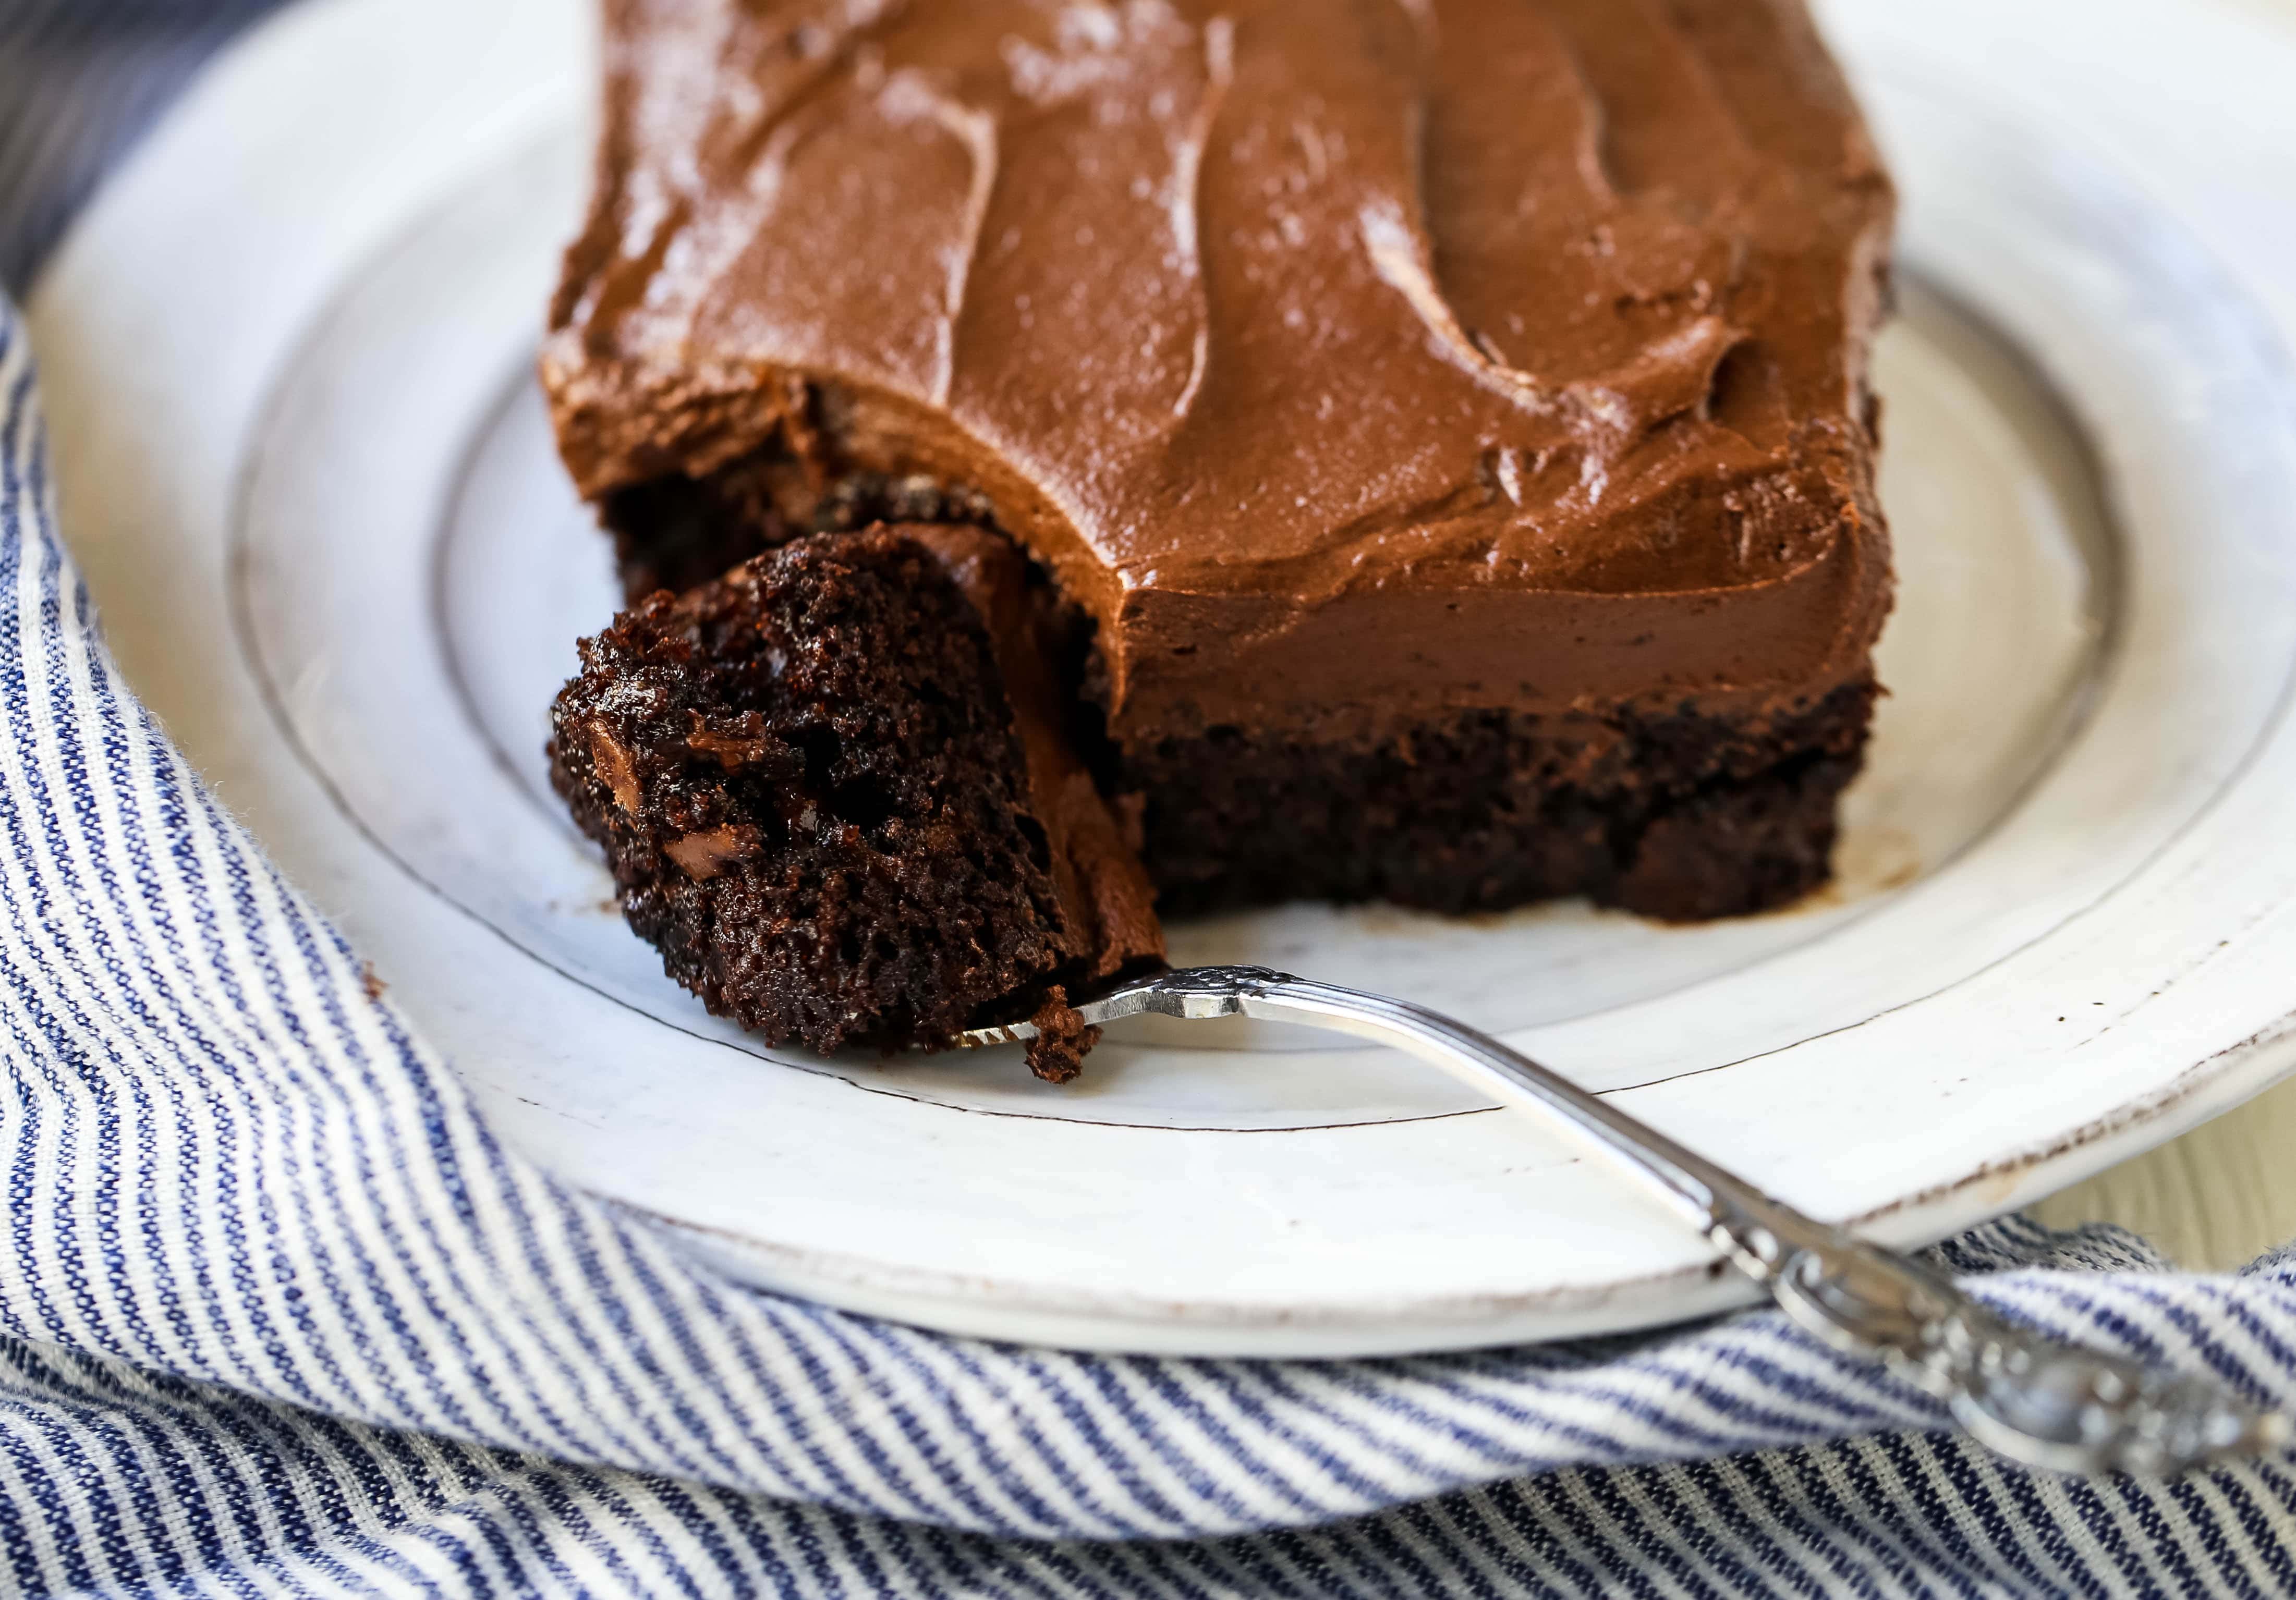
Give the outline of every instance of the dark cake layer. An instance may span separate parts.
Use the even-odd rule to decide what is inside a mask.
[[[1346,902],[1377,900],[1451,913],[1494,910],[1569,894],[1665,918],[1693,919],[1759,910],[1796,899],[1828,877],[1837,796],[1857,771],[1874,691],[1871,682],[1843,686],[1814,705],[1767,718],[1622,713],[1608,718],[1474,712],[1376,744],[1283,745],[1232,731],[1163,742],[1124,758],[1122,780],[1144,797],[1145,860],[1168,915],[1304,898]]]
[[[801,385],[791,404],[791,424],[756,447],[699,477],[673,476],[648,481],[603,497],[598,507],[601,522],[614,540],[618,569],[627,599],[635,603],[659,589],[677,592],[713,579],[742,561],[808,534],[860,531],[880,523],[905,527],[953,524],[994,527],[995,510],[980,494],[919,475],[898,477],[857,469],[827,437],[808,423],[812,402]]]
[[[1642,700],[1557,714],[1477,708],[1367,736],[1311,742],[1228,725],[1193,736],[1114,744],[1094,736],[1103,788],[1140,808],[1145,829],[1144,860],[1167,915],[1307,899],[1382,901],[1451,913],[1496,910],[1569,894],[1661,918],[1692,919],[1756,911],[1788,902],[1826,879],[1835,833],[1834,801],[1858,769],[1875,689],[1867,675],[1803,700],[1736,706]],[[701,570],[805,529],[844,529],[881,516],[956,525],[938,536],[978,539],[979,498],[922,480],[845,474],[827,449],[806,475],[780,444],[689,488],[685,518],[655,521],[656,502],[610,505],[627,582],[636,593],[679,559]],[[1089,649],[1067,641],[1052,655],[1062,682],[1075,683]],[[738,487],[770,479],[789,497],[760,505]]]
[[[667,971],[709,1006],[776,1043],[797,1040],[825,1053],[848,1044],[940,1045],[975,1023],[1025,1017],[1055,984],[1079,985],[1162,956],[1147,887],[1118,825],[1045,715],[1048,665],[1032,657],[1047,642],[1017,555],[990,535],[933,529],[931,545],[892,530],[796,541],[675,599],[657,592],[582,646],[583,672],[562,690],[553,713],[552,777],[583,830],[604,847],[629,924],[661,951]],[[1074,1041],[1052,1069],[1073,1070]]]

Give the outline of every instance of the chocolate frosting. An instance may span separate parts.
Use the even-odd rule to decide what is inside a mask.
[[[1863,673],[1889,602],[1887,538],[1874,505],[1866,349],[1880,309],[1891,193],[1851,100],[1795,0],[609,0],[605,131],[593,215],[570,253],[542,364],[568,464],[588,495],[670,473],[708,474],[783,431],[804,393],[844,464],[969,485],[1098,621],[1112,730],[1125,739],[1234,723],[1324,736],[1460,708],[1583,709],[1640,695],[1800,700]]]

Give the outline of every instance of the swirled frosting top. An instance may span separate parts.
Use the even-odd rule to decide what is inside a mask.
[[[570,254],[544,363],[567,460],[586,493],[726,462],[778,426],[792,376],[821,386],[847,458],[871,468],[927,471],[975,486],[1100,623],[1114,710],[1160,727],[1364,706],[1558,706],[1642,691],[1793,693],[1860,671],[1887,604],[1887,543],[1873,508],[1865,351],[1879,307],[1890,192],[1852,102],[1795,0],[609,0],[605,126],[594,213]]]

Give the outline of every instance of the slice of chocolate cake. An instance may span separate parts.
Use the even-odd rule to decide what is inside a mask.
[[[1162,960],[1161,939],[1139,862],[1070,744],[1055,682],[1063,631],[1058,608],[1007,542],[978,529],[947,527],[809,537],[782,546],[676,598],[657,592],[581,646],[582,673],[562,691],[554,711],[552,777],[583,830],[604,847],[630,925],[661,951],[668,972],[710,1007],[777,1043],[795,1040],[827,1053],[850,1042],[886,1048],[947,1044],[967,1025],[1028,1017],[1059,984],[1079,988]],[[1031,1060],[1046,1076],[1070,1076],[1089,1039],[1057,1038]]]
[[[988,520],[1021,543],[1095,629],[1080,684],[1104,722],[1110,788],[1142,796],[1145,863],[1171,910],[1310,895],[1478,910],[1568,893],[1684,918],[1778,904],[1826,875],[1837,794],[1857,765],[1874,692],[1870,652],[1890,603],[1889,545],[1874,502],[1866,348],[1882,306],[1891,195],[1855,107],[1797,0],[968,0],[964,5],[810,0],[609,0],[604,134],[593,212],[569,256],[542,363],[565,461],[619,537],[633,589],[687,582],[801,531],[890,514]]]

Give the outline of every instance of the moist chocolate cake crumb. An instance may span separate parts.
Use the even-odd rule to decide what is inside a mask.
[[[660,590],[678,592],[718,577],[734,565],[783,543],[805,530],[784,511],[786,504],[801,498],[797,464],[776,440],[704,477],[668,476],[629,486],[606,497],[600,508],[601,519],[614,539],[616,562],[626,598],[634,603]]]
[[[1102,1035],[1102,1027],[1086,1022],[1081,1013],[1069,1004],[1065,987],[1056,985],[1050,987],[1030,1019],[1037,1034],[1027,1045],[1028,1067],[1036,1077],[1054,1084],[1065,1084],[1078,1075],[1083,1057],[1096,1045]]]
[[[629,925],[660,951],[668,976],[773,1044],[799,1041],[812,1048],[946,1046],[967,1025],[1024,1015],[1052,985],[1086,977],[1106,964],[1090,907],[1063,902],[1062,819],[1044,815],[989,634],[969,597],[932,551],[895,531],[796,539],[678,597],[656,592],[581,646],[582,670],[558,696],[549,750],[553,780],[582,830],[604,848]],[[1044,1058],[1070,1073],[1088,1043],[1070,1030]]]
[[[833,481],[810,513],[816,531],[845,531],[874,522],[922,524],[956,523],[994,526],[994,512],[986,497],[976,491],[944,483],[929,476],[912,474],[898,477],[872,473],[853,473]]]
[[[1789,902],[1826,880],[1836,832],[1836,799],[1858,770],[1876,687],[1866,678],[1770,717],[1708,715],[1693,709],[1566,716],[1471,711],[1376,743],[1295,744],[1227,731],[1127,754],[1119,780],[1144,797],[1144,858],[1168,915],[1223,910],[1300,897],[1344,902],[1375,900],[1451,914],[1497,911],[1542,899],[1577,894],[1644,915],[1685,921],[1760,911]]]
[[[625,598],[633,604],[660,588],[678,592],[717,577],[739,563],[808,533],[851,533],[879,524],[962,524],[994,527],[995,516],[984,494],[925,476],[850,471],[836,461],[832,444],[808,425],[799,449],[791,422],[762,445],[700,476],[673,474],[633,484],[601,499],[600,520],[612,537]],[[809,396],[800,393],[791,399],[791,407],[810,406]]]

